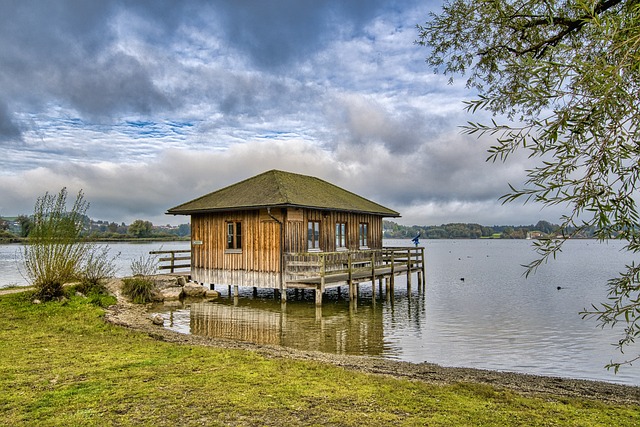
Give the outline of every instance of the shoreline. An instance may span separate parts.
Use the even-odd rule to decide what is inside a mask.
[[[131,304],[121,295],[119,287],[120,280],[114,280],[109,283],[109,288],[119,302],[105,310],[105,320],[109,323],[144,333],[157,340],[179,344],[251,351],[268,358],[276,358],[313,361],[330,364],[354,371],[443,385],[451,385],[461,383],[481,384],[530,396],[545,398],[574,398],[594,400],[612,403],[640,405],[640,387],[600,381],[584,380],[469,368],[447,367],[425,362],[415,363],[362,356],[338,355],[313,351],[303,351],[285,347],[265,345],[185,334],[168,330],[151,322],[146,305]]]

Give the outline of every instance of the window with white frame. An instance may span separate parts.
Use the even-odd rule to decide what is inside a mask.
[[[337,222],[339,223],[336,223],[336,230],[335,234],[336,238],[336,249],[346,249],[347,245],[346,236],[346,223],[341,222]]]
[[[308,247],[309,250],[320,250],[319,240],[320,234],[320,221],[308,221],[308,231],[307,235]]]
[[[360,223],[359,226],[359,247],[364,248],[368,247],[368,223]]]
[[[242,250],[242,231],[241,222],[237,221],[228,221],[227,224],[227,241],[226,250]]]

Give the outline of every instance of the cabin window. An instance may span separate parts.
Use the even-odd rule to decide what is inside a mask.
[[[242,231],[241,222],[227,222],[227,250],[238,250],[242,248]]]
[[[320,232],[320,221],[308,221],[308,250],[320,250],[319,242]]]
[[[336,249],[345,249],[347,245],[346,244],[346,223],[342,223],[338,222],[340,223],[336,223]]]
[[[368,223],[360,223],[359,226],[359,247],[364,248],[368,247]]]

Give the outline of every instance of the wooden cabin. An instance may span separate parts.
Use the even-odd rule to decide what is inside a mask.
[[[351,282],[359,279],[352,274],[334,282],[321,278],[329,271],[341,271],[354,265],[363,266],[369,262],[378,266],[384,261],[379,253],[382,249],[382,220],[386,217],[399,217],[399,213],[318,178],[276,170],[271,170],[169,209],[167,214],[191,216],[191,279],[203,284],[234,286],[237,295],[238,286],[279,289],[284,300],[287,288],[316,288],[316,300],[321,302],[321,295],[328,283]]]

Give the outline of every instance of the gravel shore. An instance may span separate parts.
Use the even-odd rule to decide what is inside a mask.
[[[581,380],[464,368],[451,368],[428,363],[411,363],[360,356],[337,355],[318,352],[302,351],[283,347],[259,345],[249,343],[182,334],[165,329],[152,323],[146,306],[133,304],[124,299],[119,291],[119,280],[115,280],[110,283],[110,288],[118,299],[118,303],[108,308],[105,317],[107,322],[143,332],[156,339],[168,342],[192,345],[199,345],[253,351],[270,358],[279,358],[320,361],[356,371],[409,379],[437,384],[480,383],[530,396],[535,396],[552,399],[567,398],[582,398],[615,403],[640,405],[640,387],[627,386],[603,382]]]

